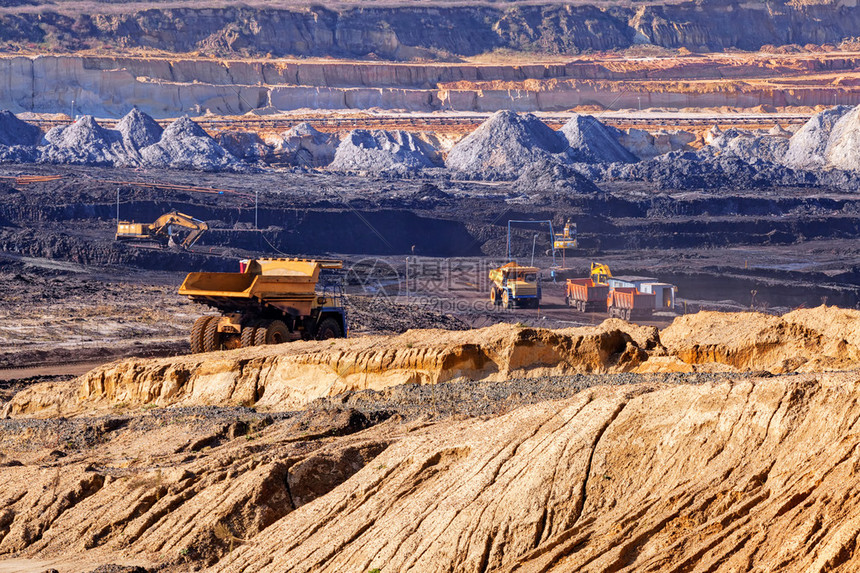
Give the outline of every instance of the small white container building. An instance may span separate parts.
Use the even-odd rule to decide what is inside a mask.
[[[607,283],[611,289],[618,288],[635,288],[640,292],[644,293],[655,294],[655,310],[675,310],[675,297],[677,289],[674,284],[664,283],[653,277],[625,276],[607,278]]]
[[[640,292],[647,293],[651,293],[655,294],[655,310],[667,310],[671,311],[675,309],[675,301],[676,287],[670,283],[653,282],[651,283],[642,283],[639,288]]]

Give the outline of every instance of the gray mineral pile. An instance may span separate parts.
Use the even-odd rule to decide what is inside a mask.
[[[3,110],[0,114],[0,162],[21,163],[28,163],[36,160],[36,146],[42,138],[42,133],[40,129],[19,119],[9,111]]]
[[[510,111],[500,111],[493,115],[473,132],[464,138],[451,149],[447,157],[446,164],[449,169],[475,177],[490,179],[515,179],[529,166],[536,163],[567,163],[569,160],[565,154],[569,146],[563,136],[549,127],[532,114],[519,115]]]
[[[329,169],[336,171],[365,171],[374,173],[393,172],[402,172],[438,166],[437,152],[428,144],[409,132],[356,129],[348,133],[338,146]]]
[[[273,154],[278,157],[280,162],[306,167],[324,167],[333,161],[339,142],[336,136],[318,131],[310,123],[302,122],[279,135],[271,138],[267,138],[266,143],[273,148]]]
[[[19,120],[9,112],[0,113],[0,161],[130,167],[151,167],[219,171],[224,170],[241,171],[247,166],[222,147],[195,123],[186,117],[177,120],[164,131],[151,117],[135,108],[119,121],[115,129],[105,129],[91,116],[83,116],[70,125],[52,128],[41,138],[39,129]]]
[[[143,165],[150,167],[185,169],[193,169],[206,171],[237,170],[241,169],[242,163],[222,147],[199,126],[186,116],[175,121],[165,129],[159,142],[139,150]]]
[[[122,136],[122,140],[127,150],[133,150],[138,151],[144,148],[159,142],[164,131],[160,125],[150,116],[140,111],[135,107],[117,124],[116,128]]]
[[[828,150],[831,133],[836,123],[844,116],[850,112],[852,108],[848,106],[838,106],[818,113],[809,120],[791,137],[788,149],[784,158],[784,162],[787,166],[797,169],[813,170],[823,168],[829,163]]]
[[[568,151],[573,161],[581,163],[631,163],[637,161],[637,157],[622,145],[619,140],[623,134],[618,129],[605,125],[591,115],[574,114],[559,131],[564,136],[570,148]]]
[[[92,116],[84,116],[69,126],[53,128],[45,134],[47,145],[40,147],[38,162],[43,163],[115,166],[128,166],[138,163],[127,152],[119,132],[102,128]]]
[[[6,398],[0,428],[0,570],[39,573],[54,568],[65,573],[209,571],[213,573],[507,571],[561,573],[573,571],[850,572],[860,569],[857,540],[860,391],[860,311],[823,306],[784,314],[702,312],[680,316],[661,331],[612,318],[597,326],[553,330],[508,324],[462,331],[412,329],[397,335],[311,341],[151,359],[132,358],[105,364],[78,378],[33,382]]]
[[[675,130],[671,131],[659,130],[653,133],[635,128],[628,128],[621,133],[618,139],[619,143],[641,160],[646,160],[675,151],[689,151],[693,149],[688,145],[696,140],[696,135],[683,130]]]
[[[767,132],[763,134],[746,130],[731,128],[714,135],[710,144],[703,149],[704,153],[729,155],[750,163],[758,161],[764,161],[777,164],[782,162],[789,146],[789,141],[780,131],[773,135]]]

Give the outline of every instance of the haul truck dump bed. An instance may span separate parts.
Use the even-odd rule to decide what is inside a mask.
[[[610,291],[607,303],[610,316],[629,320],[632,318],[647,318],[651,316],[654,310],[655,302],[655,295],[652,293],[643,293],[634,288],[619,287]]]
[[[197,320],[192,328],[191,339],[191,352],[207,352],[227,348],[234,348],[277,343],[299,339],[344,337],[348,330],[342,292],[339,288],[327,287],[317,293],[320,269],[342,269],[341,261],[331,261],[288,259],[256,259],[242,262],[240,273],[189,273],[178,292],[222,312],[221,316],[204,316]]]
[[[567,279],[566,288],[566,298],[567,304],[580,312],[606,312],[607,308],[607,297],[609,293],[609,286],[597,284],[590,278],[582,279]]]

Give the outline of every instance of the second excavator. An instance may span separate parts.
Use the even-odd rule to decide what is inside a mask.
[[[154,243],[166,247],[178,246],[186,250],[191,248],[209,228],[207,223],[191,216],[177,211],[172,211],[161,216],[154,222],[150,224],[127,221],[118,221],[116,235],[116,241]],[[177,243],[177,237],[185,235],[181,241]]]

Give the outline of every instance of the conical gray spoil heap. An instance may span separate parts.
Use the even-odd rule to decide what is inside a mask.
[[[11,112],[4,110],[0,112],[0,145],[7,146],[33,146],[37,144],[42,137],[42,133],[40,129],[19,119]]]
[[[134,107],[117,125],[115,129],[121,133],[125,146],[138,150],[156,143],[161,139],[164,129],[150,116]]]
[[[520,115],[510,111],[500,111],[493,115],[473,132],[456,144],[449,153],[446,162],[448,168],[465,174],[488,179],[516,179],[524,168],[533,163],[543,161],[568,162],[564,153],[569,146],[562,136],[531,114]]]
[[[122,137],[119,132],[101,127],[92,116],[83,116],[71,125],[64,128],[51,130],[45,137],[49,144],[40,148],[38,161],[42,163],[72,164],[106,166],[135,164],[135,160],[130,158],[122,142]]]
[[[836,107],[820,112],[808,120],[790,139],[788,149],[783,159],[784,164],[795,169],[803,169],[812,170],[824,167],[828,162],[826,153],[832,130],[835,125],[841,118],[853,109],[849,106],[836,106]]]
[[[574,161],[585,163],[628,163],[637,162],[637,158],[618,141],[621,136],[620,131],[610,126],[606,126],[593,116],[575,114],[559,131],[566,139],[570,147],[570,154]]]
[[[825,152],[827,165],[834,168],[849,171],[860,171],[860,106],[857,106],[844,115],[833,125]]]
[[[145,166],[161,168],[190,169],[208,171],[231,170],[241,170],[244,165],[231,154],[222,147],[199,126],[186,116],[175,121],[165,129],[159,142],[141,149],[140,154]]]

